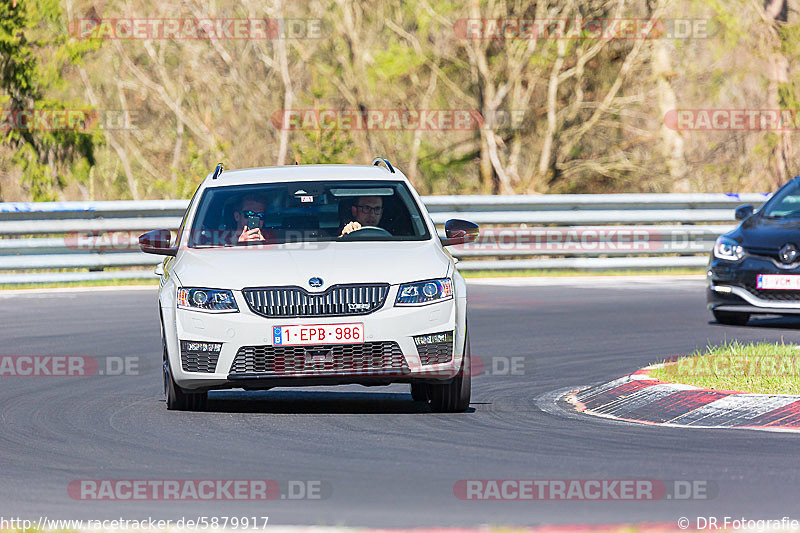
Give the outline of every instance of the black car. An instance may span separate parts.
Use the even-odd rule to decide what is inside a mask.
[[[745,325],[752,314],[800,315],[800,175],[781,187],[756,213],[752,205],[744,205],[737,208],[735,213],[736,219],[743,221],[736,229],[721,236],[717,239],[712,252],[707,275],[707,300],[709,308],[719,323],[734,325]]]

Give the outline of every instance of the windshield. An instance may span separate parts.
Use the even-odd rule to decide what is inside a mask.
[[[390,241],[427,240],[430,235],[419,209],[405,183],[397,181],[324,181],[290,182],[207,188],[200,199],[189,239],[189,247],[196,248],[270,243],[372,240]]]
[[[771,218],[800,218],[800,182],[794,180],[784,188],[779,190],[772,199],[767,202],[762,209],[762,215]]]

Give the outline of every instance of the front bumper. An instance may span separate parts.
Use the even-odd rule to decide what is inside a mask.
[[[213,314],[179,309],[175,310],[175,328],[166,328],[171,371],[177,384],[185,389],[204,390],[230,388],[261,389],[283,386],[301,386],[355,383],[366,385],[381,385],[400,382],[440,381],[452,379],[461,368],[464,341],[463,320],[458,320],[459,300],[455,299],[419,307],[393,307],[395,286],[383,308],[369,315],[341,317],[297,318],[265,318],[252,313],[240,293],[235,294],[240,312]],[[273,346],[272,326],[364,323],[365,343],[352,345],[325,345],[289,348]],[[453,331],[452,357],[445,363],[423,365],[414,336]],[[181,340],[222,344],[214,365],[201,362],[187,371],[182,362],[180,344]],[[280,356],[280,363],[265,370],[263,361],[264,353]],[[243,353],[250,356],[249,366],[242,366]],[[252,365],[253,354],[259,358],[260,364]]]
[[[800,314],[800,291],[786,290],[765,290],[757,288],[756,279],[758,274],[800,275],[800,268],[782,268],[768,258],[750,255],[737,262],[733,262],[712,258],[707,269],[707,285],[706,292],[707,306],[710,310],[759,314],[768,314],[791,315]]]

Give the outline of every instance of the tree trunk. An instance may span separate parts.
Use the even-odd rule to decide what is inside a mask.
[[[771,151],[769,169],[770,177],[769,190],[775,190],[790,178],[792,152],[791,147],[791,130],[787,128],[781,128],[780,123],[776,131],[777,140]],[[789,64],[787,58],[780,52],[780,34],[778,34],[778,42],[769,60],[768,74],[768,109],[780,111],[784,105],[780,96],[780,86],[789,82]],[[766,0],[764,5],[767,16],[774,21],[776,26],[787,21],[787,0]]]
[[[691,188],[688,178],[688,172],[684,150],[684,140],[679,131],[668,127],[662,119],[660,130],[660,149],[672,182],[671,192],[690,192]],[[673,74],[671,66],[670,49],[668,42],[664,39],[654,39],[653,44],[651,64],[652,73],[656,83],[657,99],[660,117],[664,117],[668,112],[677,109],[677,99],[670,80]],[[651,9],[650,16],[660,7],[656,5]],[[655,4],[662,4],[664,0],[658,0]]]

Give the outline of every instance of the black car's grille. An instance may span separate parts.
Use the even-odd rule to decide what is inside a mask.
[[[778,250],[766,248],[745,247],[745,249],[748,254],[762,257],[772,259],[779,261],[779,255]]]
[[[409,368],[398,344],[392,341],[384,342],[369,342],[361,344],[294,346],[248,346],[240,348],[230,369],[230,374],[255,374],[269,376],[302,375],[348,375],[409,374]]]
[[[451,361],[453,356],[453,341],[446,341],[421,345],[417,346],[418,353],[420,357],[421,364],[426,365],[446,363]]]
[[[764,300],[794,302],[800,302],[800,291],[794,290],[779,290],[757,289],[755,283],[747,283],[743,285],[748,292],[757,297]]]
[[[747,247],[745,249],[749,256],[758,259],[770,261],[781,269],[795,269],[798,265],[798,261],[788,264],[781,259],[779,250],[771,249]]]
[[[317,294],[310,293],[299,287],[283,287],[249,288],[243,290],[244,297],[251,311],[261,316],[269,318],[294,317],[351,316],[370,314],[383,306],[389,290],[389,284],[361,284],[359,285],[341,285],[333,286],[323,293]]]
[[[183,371],[188,372],[211,373],[215,372],[216,367],[219,355],[218,353],[198,352],[193,352],[183,349],[181,351],[181,361]]]

